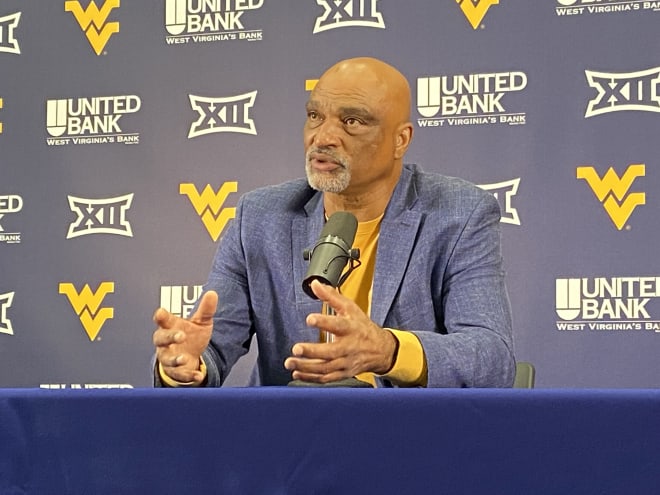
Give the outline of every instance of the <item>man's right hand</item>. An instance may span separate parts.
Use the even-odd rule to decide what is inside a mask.
[[[213,326],[213,317],[216,310],[218,299],[217,292],[209,291],[203,294],[196,312],[187,320],[173,315],[163,308],[156,309],[153,319],[158,326],[153,335],[153,342],[156,348],[156,357],[166,375],[176,381],[192,385],[201,385],[207,376],[200,370],[200,361],[202,352],[206,349],[210,340]]]

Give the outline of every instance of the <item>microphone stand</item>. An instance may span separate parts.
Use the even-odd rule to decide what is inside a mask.
[[[301,380],[294,380],[289,382],[287,386],[294,387],[321,388],[374,388],[371,384],[353,377],[343,379],[326,383],[309,382]],[[335,340],[334,334],[325,330],[320,330],[319,335],[319,343],[329,343]],[[325,302],[322,303],[322,314],[327,315],[336,315],[335,310]],[[359,261],[359,249],[349,251],[349,260]],[[348,271],[341,279],[337,285],[338,288],[350,273],[354,267],[352,265]]]
[[[334,342],[335,338],[334,334],[331,333],[325,330],[320,330],[319,335],[319,343],[327,343]],[[322,315],[336,315],[335,310],[331,307],[324,301],[322,304]]]

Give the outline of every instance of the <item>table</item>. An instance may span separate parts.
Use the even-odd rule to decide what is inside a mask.
[[[653,494],[660,490],[660,390],[499,390],[311,389],[265,388],[90,390],[0,389],[0,494],[328,494],[529,494]]]

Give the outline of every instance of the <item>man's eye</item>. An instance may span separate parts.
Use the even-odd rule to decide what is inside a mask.
[[[317,112],[313,111],[309,111],[307,115],[309,120],[316,120],[320,118]]]
[[[354,127],[360,125],[361,123],[358,119],[351,117],[349,117],[344,120],[344,122],[345,124],[351,127]]]

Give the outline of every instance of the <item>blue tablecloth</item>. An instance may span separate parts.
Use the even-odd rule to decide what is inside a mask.
[[[655,494],[660,492],[660,390],[378,390],[255,388],[233,388],[208,390],[65,390],[0,389],[0,495],[9,494],[369,494],[530,494]]]

